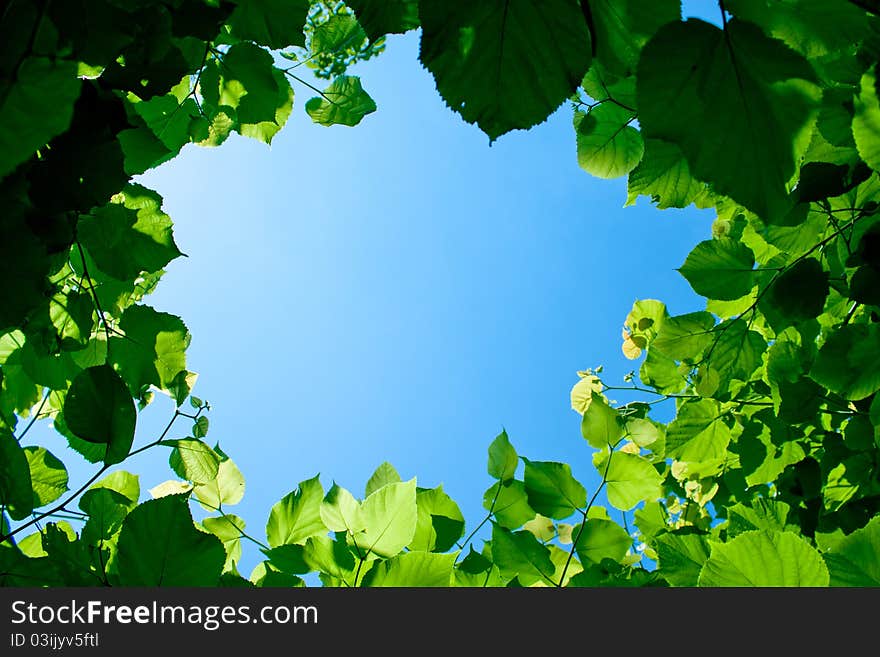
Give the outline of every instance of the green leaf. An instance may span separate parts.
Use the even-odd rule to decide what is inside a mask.
[[[492,509],[497,523],[505,528],[516,529],[535,517],[536,513],[529,505],[524,483],[517,480],[509,480],[505,482],[498,482],[488,489],[484,495],[483,505],[486,510]]]
[[[309,48],[313,54],[331,54],[351,49],[358,50],[363,47],[367,37],[362,27],[353,15],[337,13],[330,16],[326,21],[318,25],[314,30],[310,38]]]
[[[727,532],[730,537],[752,530],[779,531],[784,531],[786,527],[790,506],[783,501],[763,498],[756,498],[747,505],[741,503],[728,507],[728,521]]]
[[[63,463],[50,452],[42,447],[31,446],[23,448],[27,460],[30,472],[30,477],[34,500],[33,507],[38,508],[56,500],[69,490],[68,485],[68,473]]]
[[[401,478],[398,472],[391,464],[386,461],[379,465],[368,481],[365,488],[365,496],[368,496],[382,487],[387,484],[400,482]]]
[[[122,470],[119,470],[104,477],[90,487],[89,491],[105,488],[117,493],[129,501],[132,507],[137,504],[140,496],[139,476]]]
[[[574,534],[577,538],[575,549],[582,563],[586,565],[592,563],[599,564],[604,559],[610,559],[616,562],[620,562],[632,545],[633,541],[626,530],[613,521],[600,519],[587,519],[580,534],[575,529]]]
[[[310,572],[311,569],[305,559],[305,545],[299,544],[286,544],[268,550],[264,549],[261,550],[269,559],[270,564],[278,570],[288,574],[304,574]]]
[[[673,142],[683,151],[693,176],[712,185],[713,191],[731,198],[766,219],[786,211],[788,204],[788,185],[796,174],[799,160],[808,147],[821,93],[813,80],[815,76],[807,60],[778,41],[765,36],[757,26],[735,19],[727,22],[724,30],[697,19],[665,24],[644,47],[638,66],[637,87],[640,126],[645,137]]]
[[[373,100],[361,86],[360,78],[356,76],[341,75],[335,78],[333,82],[323,91],[323,97],[312,97],[305,105],[305,109],[314,122],[325,126],[338,125],[354,126],[358,125],[364,116],[375,111],[377,107]]]
[[[66,130],[70,124],[75,102],[80,93],[81,82],[76,76],[76,64],[68,60],[29,56],[23,59],[12,77],[4,81],[5,88],[0,97],[0,178],[5,177],[53,138]]]
[[[460,509],[453,499],[445,493],[441,484],[437,488],[417,490],[417,498],[418,516],[416,529],[413,540],[408,547],[412,550],[419,551],[444,552],[452,548],[463,535],[465,526],[465,521]]]
[[[77,224],[77,232],[82,244],[88,251],[101,271],[123,281],[134,280],[142,271],[151,272],[160,270],[181,253],[174,242],[170,217],[161,211],[162,199],[154,192],[139,185],[129,185],[107,204],[93,210],[91,214],[82,216]]]
[[[317,571],[342,580],[349,585],[353,585],[353,572],[355,568],[355,559],[345,541],[334,541],[326,536],[313,536],[306,541],[303,557],[310,570]]]
[[[675,144],[655,139],[646,139],[644,143],[644,154],[640,162],[629,174],[627,190],[627,206],[635,204],[639,195],[649,196],[659,209],[674,208],[683,208],[696,201],[705,193],[705,185],[692,176],[687,161],[679,148]]]
[[[506,430],[502,430],[489,446],[489,450],[488,472],[490,476],[503,482],[513,479],[518,465],[518,456],[514,448],[510,442]]]
[[[609,406],[601,394],[593,392],[591,396],[592,401],[583,414],[581,426],[582,435],[592,447],[599,449],[615,444],[623,433],[623,428],[618,421],[618,412]]]
[[[268,561],[263,561],[255,567],[250,576],[250,581],[259,588],[299,588],[305,586],[305,582],[300,578],[294,575],[282,572]]]
[[[826,564],[830,573],[830,586],[866,586],[875,587],[880,586],[880,518],[875,517],[864,527],[853,532],[834,545],[833,549],[823,555]]]
[[[773,483],[786,467],[802,460],[806,455],[804,449],[796,440],[800,435],[791,431],[789,423],[779,419],[768,409],[754,416],[757,422],[749,422],[737,440],[737,450],[740,456],[741,466],[748,486]]]
[[[244,495],[245,489],[245,480],[240,470],[232,460],[220,454],[221,460],[219,464],[217,477],[213,481],[206,483],[196,483],[193,490],[194,497],[208,510],[215,510],[220,507],[234,505],[240,502]]]
[[[220,458],[210,447],[201,440],[191,439],[172,440],[161,443],[173,446],[169,460],[170,467],[181,478],[194,483],[205,484],[212,482],[217,478],[219,472]]]
[[[865,12],[853,3],[841,3],[834,0],[783,0],[779,1],[761,0],[731,0],[726,3],[726,8],[738,17],[761,25],[768,33],[812,59],[846,48],[861,41],[867,35],[869,24]]]
[[[349,491],[339,486],[334,482],[321,503],[319,512],[322,521],[329,530],[336,532],[347,532],[353,535],[363,530],[365,526],[361,515],[360,504]]]
[[[592,16],[596,50],[595,55],[602,63],[612,71],[619,74],[629,74],[634,72],[644,45],[648,40],[663,24],[680,19],[680,0],[590,0],[589,7]]]
[[[458,553],[442,554],[423,552],[410,552],[397,555],[372,567],[363,580],[363,587],[450,587],[452,583],[453,566]]]
[[[125,518],[134,505],[129,499],[116,491],[106,488],[89,489],[80,499],[79,506],[89,517],[81,532],[82,538],[86,543],[100,548],[119,531]]]
[[[645,360],[639,370],[639,377],[643,383],[656,389],[658,393],[667,394],[674,394],[679,392],[686,386],[687,381],[678,364],[662,352],[657,350],[649,349]]]
[[[35,495],[33,491],[28,459],[24,451],[11,433],[4,429],[0,428],[0,506],[6,509],[12,519],[21,520],[32,513]]]
[[[880,389],[880,368],[865,365],[880,361],[880,325],[849,324],[830,334],[821,348],[809,373],[810,377],[818,383],[847,399],[856,400],[863,399]]]
[[[626,175],[638,165],[644,152],[644,143],[638,130],[630,124],[636,119],[635,113],[609,102],[599,105],[587,113],[574,112],[574,125],[576,134],[578,163],[585,171],[599,178],[611,179]]]
[[[216,586],[226,560],[226,553],[220,540],[215,536],[199,531],[194,525],[185,497],[179,496],[169,496],[142,503],[129,514],[124,521],[118,544],[118,562],[120,582],[123,586]]]
[[[725,390],[732,379],[749,380],[754,372],[761,364],[763,355],[767,347],[766,343],[759,333],[749,329],[749,324],[744,319],[738,318],[732,321],[727,321],[719,325],[717,329],[718,334],[715,342],[711,348],[711,353],[707,358],[707,364],[720,375],[720,387]]]
[[[251,40],[275,50],[291,46],[305,46],[305,39],[303,29],[310,6],[309,0],[237,0],[237,7],[227,21],[233,35],[240,39]]]
[[[699,577],[699,586],[706,587],[823,587],[829,585],[829,572],[819,553],[803,538],[793,533],[783,532],[749,531],[741,534],[726,543],[712,543],[710,556],[703,567]]]
[[[708,298],[720,300],[733,300],[747,295],[755,284],[753,267],[755,263],[754,254],[746,245],[732,238],[722,238],[702,241],[692,250],[679,270],[697,294]]]
[[[160,96],[156,96],[149,100],[133,103],[133,109],[144,121],[155,137],[171,155],[178,153],[182,147],[191,141],[191,126],[194,120],[200,117],[199,108],[194,99],[188,97],[181,100],[173,93]],[[130,139],[142,141],[143,137],[131,135]],[[141,146],[146,146],[150,151],[156,150],[145,143]],[[129,146],[136,146],[132,141],[128,141]]]
[[[321,518],[321,508],[324,492],[318,476],[301,482],[296,490],[288,494],[272,507],[266,529],[268,543],[272,547],[288,544],[304,544],[309,537],[324,534],[327,530]]]
[[[239,561],[242,553],[241,543],[242,533],[245,528],[245,521],[236,515],[228,514],[221,517],[213,517],[205,518],[202,522],[203,527],[209,532],[221,540],[226,552],[226,561],[224,567],[224,573],[232,570]]]
[[[600,474],[604,474],[607,494],[609,504],[622,511],[628,511],[644,500],[653,500],[661,497],[661,476],[648,460],[639,456],[622,452],[613,452],[610,456],[610,463],[607,456],[598,463],[596,467]]]
[[[220,74],[219,102],[221,106],[235,109],[238,121],[243,124],[252,124],[275,120],[279,87],[275,76],[272,57],[267,51],[251,43],[240,43],[231,47],[224,56],[219,67]]]
[[[829,290],[829,275],[816,258],[806,258],[788,268],[775,278],[760,303],[761,310],[778,331],[801,321],[818,317],[823,311]]]
[[[359,550],[385,558],[391,558],[412,542],[416,529],[418,516],[416,498],[416,480],[412,479],[406,482],[390,483],[368,496],[361,505],[361,514],[365,529],[353,537],[353,542]]]
[[[668,318],[664,322],[650,347],[659,351],[676,360],[695,362],[704,351],[711,343],[713,338],[712,331],[715,325],[715,320],[710,312],[701,311]]]
[[[530,532],[526,531],[513,532],[493,522],[492,541],[492,557],[495,564],[506,579],[518,578],[520,585],[529,586],[540,581],[555,585],[552,579],[555,569],[548,548],[540,544]]]
[[[875,171],[880,170],[880,101],[878,97],[875,66],[861,77],[860,92],[854,99],[855,113],[852,125],[852,131],[860,156]]]
[[[136,422],[136,412],[134,404],[123,380],[110,364],[86,368],[74,379],[66,396],[64,404],[64,420],[70,431],[83,440],[107,446],[103,459],[106,464],[119,463],[127,457],[134,438]]]
[[[694,533],[664,533],[654,539],[652,545],[658,554],[658,569],[659,575],[668,581],[670,585],[678,587],[692,587],[697,586],[701,570],[710,555],[710,545],[705,535]]]
[[[109,355],[134,396],[139,396],[142,387],[154,385],[163,390],[169,390],[180,372],[186,371],[186,361],[185,352],[192,338],[180,317],[157,311],[147,305],[136,305],[126,309],[119,320],[119,327],[126,337],[112,337],[109,342]]]
[[[543,121],[577,89],[590,64],[591,57],[590,34],[577,0],[524,0],[513,3],[503,0],[472,2],[465,0],[420,0],[419,11],[423,31],[421,42],[420,61],[434,76],[438,90],[448,105],[468,122],[477,124],[492,141],[512,129],[527,129]]]
[[[669,425],[666,435],[666,454],[681,461],[698,463],[723,457],[732,438],[730,430],[723,421],[720,406],[717,402],[706,399],[687,401],[681,405],[675,420]]]
[[[345,3],[354,11],[358,21],[370,39],[374,41],[387,34],[401,34],[419,26],[419,0],[351,0]]]
[[[565,519],[577,509],[586,506],[586,488],[572,476],[570,466],[564,463],[531,461],[523,457],[525,467],[524,484],[530,507],[541,514],[556,519]]]

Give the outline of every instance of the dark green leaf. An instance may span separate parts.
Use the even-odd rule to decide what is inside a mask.
[[[419,5],[422,33],[420,60],[434,76],[438,90],[448,105],[468,122],[477,124],[492,140],[513,129],[527,129],[543,121],[576,90],[589,67],[591,56],[590,35],[577,0],[524,0],[513,3],[503,0],[472,2],[465,0],[420,0]]]
[[[181,254],[173,240],[171,219],[161,209],[162,199],[154,192],[139,185],[128,185],[124,191],[114,196],[111,203],[96,209],[81,218],[78,224],[78,235],[100,270],[122,281],[134,280],[142,271],[151,272],[160,270]]]
[[[525,465],[524,483],[529,506],[540,514],[556,519],[568,518],[576,509],[586,506],[586,489],[572,476],[570,466],[564,463],[532,461],[523,458]]]
[[[539,581],[554,585],[552,578],[556,568],[550,558],[550,552],[548,548],[540,544],[530,532],[526,531],[513,532],[497,524],[493,524],[492,539],[492,553],[493,561],[505,578],[510,579],[517,577],[522,586],[529,586]]]
[[[103,459],[107,464],[118,463],[127,458],[134,438],[136,422],[136,413],[134,404],[123,380],[110,364],[86,368],[74,380],[66,396],[64,404],[64,419],[68,428],[78,437],[88,442],[107,445]]]
[[[11,433],[4,429],[0,428],[0,505],[6,509],[12,519],[20,520],[28,516],[33,509],[34,499],[29,464],[25,453]]]
[[[682,149],[694,177],[711,184],[715,192],[728,196],[764,218],[771,218],[787,209],[789,184],[796,173],[799,159],[808,146],[821,92],[813,81],[815,76],[807,60],[778,41],[765,36],[757,26],[735,19],[727,23],[724,30],[696,19],[664,25],[644,47],[638,66],[637,85],[640,125],[646,137],[673,142]]]
[[[346,4],[354,11],[358,21],[364,29],[370,40],[374,41],[387,34],[404,33],[419,26],[419,0],[350,0]]]
[[[67,60],[30,56],[22,60],[11,80],[4,80],[4,88],[0,98],[0,178],[11,172],[22,162],[28,159],[54,137],[67,129],[71,121],[74,104],[80,92],[81,80],[76,77],[76,63]]]
[[[868,365],[880,361],[880,326],[876,325],[849,324],[831,334],[821,348],[809,374],[812,379],[845,398],[855,400],[863,399],[880,389],[880,368]]]
[[[305,39],[303,29],[310,6],[309,0],[236,0],[237,7],[228,20],[233,35],[241,39],[251,40],[275,50],[284,48],[292,45],[305,46]]]
[[[226,560],[226,553],[220,540],[215,536],[199,531],[194,525],[185,496],[168,496],[145,502],[133,510],[124,521],[118,544],[118,562],[120,582],[124,586],[216,586]]]
[[[166,391],[174,382],[179,373],[186,370],[185,352],[190,342],[191,336],[180,318],[170,314],[158,312],[145,304],[127,308],[120,319],[119,326],[126,337],[112,337],[109,346],[110,355],[133,395],[139,395],[142,388],[151,384]]]

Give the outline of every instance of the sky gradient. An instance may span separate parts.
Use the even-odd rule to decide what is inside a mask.
[[[470,529],[483,518],[482,495],[492,482],[486,473],[486,447],[504,427],[519,453],[533,460],[565,460],[591,493],[598,483],[568,395],[578,370],[603,365],[607,383],[621,383],[624,373],[639,367],[621,354],[621,327],[634,299],[664,299],[673,315],[702,308],[676,269],[696,242],[710,237],[712,216],[694,209],[658,211],[645,199],[625,209],[625,179],[605,182],[579,170],[568,103],[538,128],[505,135],[490,147],[488,138],[448,109],[436,92],[431,75],[418,64],[418,34],[390,37],[386,53],[353,69],[380,108],[355,128],[314,126],[302,107],[314,93],[298,84],[293,116],[270,147],[234,136],[218,150],[186,146],[179,157],[138,179],[164,196],[164,208],[175,222],[175,240],[188,257],[173,261],[149,305],[182,316],[193,335],[187,366],[201,375],[193,393],[211,402],[209,444],[218,443],[242,469],[248,484],[244,502],[227,510],[245,518],[250,533],[262,538],[270,507],[303,480],[319,474],[326,490],[334,480],[360,497],[369,474],[384,459],[426,488],[440,484],[460,504]],[[142,491],[174,476],[167,465],[167,453],[154,448],[123,465],[141,476]],[[174,411],[170,401],[161,397],[139,419],[137,446],[149,441]],[[52,437],[46,441],[70,467],[72,485],[93,470]],[[247,577],[260,555],[247,547],[240,571]],[[168,437],[185,437],[188,427],[182,421]]]

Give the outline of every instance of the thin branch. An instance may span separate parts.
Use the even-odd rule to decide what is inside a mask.
[[[29,422],[23,431],[16,439],[19,444],[21,441],[35,423],[40,417],[45,404],[52,392],[48,387],[47,390],[41,402],[36,410],[33,414]]]
[[[573,538],[572,544],[558,583],[555,586],[562,587],[568,569],[573,558],[576,547],[588,520],[588,514],[600,492],[604,487],[607,482],[607,477],[615,447],[620,443],[620,439],[613,446],[608,442],[609,454],[602,476],[602,480],[585,508],[582,512],[583,518],[577,533]]]

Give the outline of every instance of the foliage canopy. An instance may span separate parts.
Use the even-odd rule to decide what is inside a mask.
[[[0,21],[0,192],[5,210],[0,219],[0,497],[0,583],[17,586],[100,585],[302,586],[307,572],[333,586],[880,586],[880,127],[878,5],[870,0],[728,0],[719,2],[719,25],[680,17],[679,0],[352,0],[340,2],[297,0],[11,0]],[[586,466],[526,459],[503,432],[489,445],[485,518],[471,525],[442,487],[423,488],[384,462],[359,494],[309,478],[270,509],[263,542],[246,531],[244,520],[227,511],[244,496],[244,478],[231,457],[207,441],[209,404],[191,394],[197,375],[187,369],[188,330],[183,320],[144,303],[170,261],[181,255],[160,197],[130,179],[175,157],[186,144],[218,147],[234,132],[269,144],[292,113],[298,65],[308,66],[329,85],[303,106],[319,124],[355,126],[377,107],[348,65],[381,53],[385,35],[421,29],[420,58],[449,107],[495,140],[511,130],[528,129],[570,102],[579,163],[593,176],[628,177],[628,204],[645,195],[659,208],[695,206],[714,209],[713,239],[696,244],[679,271],[706,303],[705,311],[677,315],[656,299],[637,300],[624,321],[622,352],[640,367],[620,385],[608,385],[597,371],[582,371],[570,394],[601,485],[589,492],[574,476]],[[25,443],[29,428],[44,417],[96,471],[88,481],[71,483],[64,464],[45,447]],[[149,491],[153,499],[142,502],[138,476],[113,467],[146,449],[167,449],[174,478]],[[165,433],[145,445],[133,446],[138,415],[159,390],[177,403]],[[242,540],[257,542],[266,558],[247,578],[237,572]],[[635,531],[618,525],[596,501],[603,490],[610,507],[631,515]],[[187,439],[167,440],[169,429],[183,418],[193,422]],[[657,420],[657,402],[675,404],[672,421]],[[639,393],[645,401],[618,404],[614,392]],[[210,512],[199,524],[192,520],[193,503]]]

